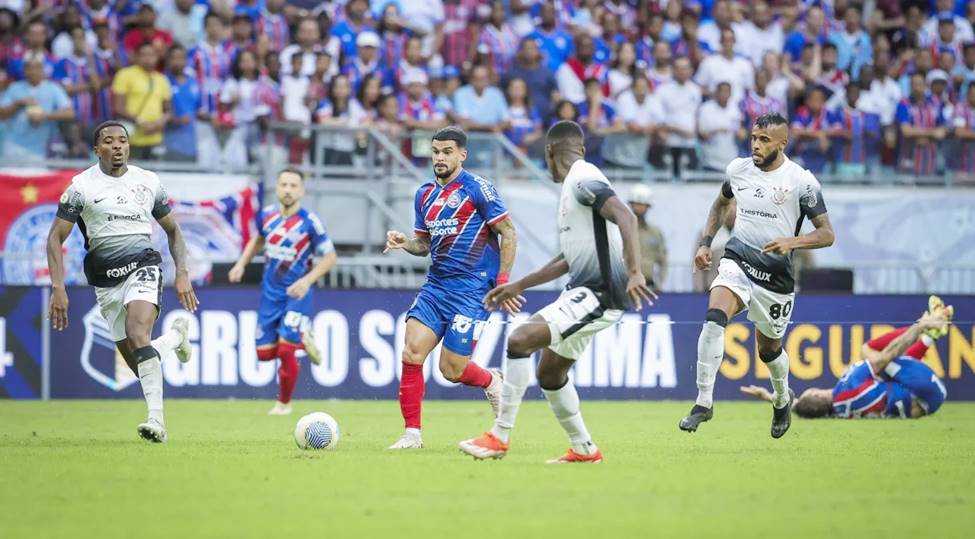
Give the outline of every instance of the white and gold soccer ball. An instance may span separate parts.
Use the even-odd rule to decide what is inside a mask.
[[[335,419],[327,413],[321,412],[314,412],[301,417],[297,423],[294,434],[295,440],[299,448],[309,450],[325,449],[330,450],[335,448],[339,440],[340,434],[339,427]]]

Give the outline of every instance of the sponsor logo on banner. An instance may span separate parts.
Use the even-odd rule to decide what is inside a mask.
[[[9,227],[3,246],[2,269],[2,281],[8,284],[50,284],[46,253],[48,235],[57,211],[56,204],[47,203],[29,208],[18,216]],[[65,279],[67,284],[86,283],[83,273],[84,241],[82,235],[76,226],[63,245],[62,252],[64,257]]]
[[[95,381],[113,391],[118,392],[135,383],[138,379],[128,366],[117,349],[110,330],[109,324],[102,315],[97,304],[84,316],[82,320],[85,331],[84,340],[81,347],[80,360],[83,370]]]

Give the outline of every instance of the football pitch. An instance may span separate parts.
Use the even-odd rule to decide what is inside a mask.
[[[398,405],[393,401],[297,401],[291,417],[268,417],[268,401],[167,401],[168,444],[151,445],[136,437],[135,427],[144,417],[143,401],[104,401],[0,402],[0,536],[5,538],[92,537],[321,537],[458,538],[777,537],[970,537],[975,523],[975,403],[947,403],[937,415],[916,421],[878,420],[794,420],[791,432],[778,442],[769,437],[770,408],[764,403],[717,403],[715,419],[690,436],[675,427],[689,402],[583,402],[583,414],[607,461],[599,465],[545,465],[543,460],[561,455],[568,443],[544,401],[525,401],[513,439],[513,452],[502,461],[476,462],[458,452],[455,444],[490,427],[489,410],[485,402],[426,402],[424,406],[424,450],[404,453],[385,450],[401,433]],[[336,416],[343,433],[336,451],[302,451],[295,447],[292,430],[299,415],[319,409]]]

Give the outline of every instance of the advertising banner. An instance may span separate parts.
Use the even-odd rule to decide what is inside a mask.
[[[43,375],[43,339],[42,318],[43,289],[34,287],[0,287],[0,398],[35,399],[42,397]]]
[[[695,374],[697,340],[706,306],[706,296],[694,294],[664,295],[648,312],[626,314],[621,323],[597,335],[574,369],[573,376],[582,397],[589,399],[693,399],[696,393]],[[324,359],[318,367],[304,360],[295,398],[396,399],[406,313],[414,297],[414,291],[360,290],[316,290],[311,323]],[[169,356],[164,365],[167,398],[275,398],[276,362],[258,362],[254,346],[259,290],[243,287],[208,287],[198,291],[202,307],[190,320],[193,357],[186,365]],[[926,296],[799,296],[784,346],[791,359],[792,385],[798,392],[808,387],[832,387],[849,362],[858,360],[863,342],[899,325],[909,325],[926,307]],[[96,306],[92,289],[71,288],[70,328],[61,333],[51,332],[51,394],[53,398],[141,398],[137,380],[114,350],[108,329]],[[955,305],[959,320],[947,336],[930,349],[924,360],[944,379],[951,400],[975,400],[975,326],[969,313],[975,312],[975,297],[944,297],[945,301]],[[741,316],[730,323],[726,332],[726,356],[716,386],[716,399],[740,399],[739,386],[749,384],[769,385],[767,371],[754,350],[754,327]],[[474,358],[482,366],[501,367],[506,336],[529,315],[510,317],[495,313],[480,335]],[[437,349],[426,362],[427,399],[483,399],[481,391],[446,382],[437,368]],[[177,316],[184,315],[170,289],[163,294],[163,312],[155,336]],[[529,311],[538,310],[556,297],[552,292],[527,293]],[[35,308],[30,315],[21,313],[25,320],[38,320],[41,315]],[[537,398],[541,393],[534,388],[529,395]]]

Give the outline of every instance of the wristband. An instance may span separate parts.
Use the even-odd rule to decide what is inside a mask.
[[[504,285],[509,283],[510,279],[510,273],[499,273],[496,278],[496,282],[498,286]]]

